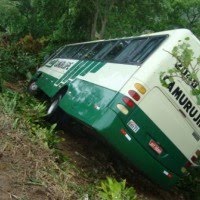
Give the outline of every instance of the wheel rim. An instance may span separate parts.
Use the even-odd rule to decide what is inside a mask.
[[[34,83],[31,83],[29,87],[31,91],[36,91],[38,88],[37,84],[35,83],[37,82],[32,82]]]
[[[58,105],[60,98],[56,99],[55,99],[50,106],[47,112],[47,115],[51,115],[53,112],[54,114],[54,112],[58,106]]]

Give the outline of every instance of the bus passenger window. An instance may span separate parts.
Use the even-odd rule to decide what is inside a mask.
[[[72,50],[73,46],[67,46],[55,57],[60,58],[67,58],[68,51],[69,52]]]
[[[106,53],[107,55],[107,51],[108,52],[116,45],[118,41],[116,40],[111,41],[105,42],[105,44],[104,48],[101,49],[94,57],[94,59],[101,60]]]
[[[131,40],[131,39],[127,40],[122,40],[115,45],[103,58],[103,60],[113,61],[113,59],[117,56],[130,44]]]
[[[85,57],[83,56],[87,54],[87,52],[88,52],[93,48],[95,44],[93,43],[89,43],[87,44],[83,44],[83,47],[72,57],[76,59],[81,59],[83,57]]]
[[[82,45],[74,45],[70,46],[67,46],[59,53],[60,54],[55,57],[59,58],[72,58],[73,55],[80,49]]]
[[[90,51],[86,54],[84,56],[85,59],[91,59],[95,56],[106,46],[107,42],[100,42],[96,43],[96,46]]]
[[[128,48],[126,48],[114,59],[116,62],[129,63],[129,59],[133,57],[131,56],[136,53],[134,52],[137,52],[145,42],[148,39],[146,38],[136,38],[138,39],[133,39],[127,47]]]
[[[133,62],[140,62],[138,63],[142,62],[155,50],[165,38],[166,37],[162,37],[158,38],[154,38],[150,39],[150,41],[146,43],[142,49],[136,54],[133,57],[130,61]]]

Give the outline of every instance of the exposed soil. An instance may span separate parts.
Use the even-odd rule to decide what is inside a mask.
[[[18,133],[13,132],[11,126],[9,117],[3,119],[1,115],[0,138],[0,200],[15,199],[22,199],[26,194],[26,197],[33,197],[33,199],[37,199],[38,193],[40,197],[46,199],[42,196],[46,196],[45,188],[35,185],[37,186],[33,188],[29,187],[27,178],[31,175],[26,173],[35,172],[30,169],[37,163],[33,162],[36,157],[29,155],[31,152],[28,146],[30,142],[25,139],[20,137],[21,135]],[[25,146],[23,145],[27,145],[27,149]],[[23,152],[21,151],[23,148]],[[45,150],[44,153],[45,155]]]

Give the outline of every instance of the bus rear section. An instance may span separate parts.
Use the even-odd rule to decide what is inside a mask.
[[[95,121],[92,126],[96,129],[101,136],[105,138],[107,142],[111,145],[132,164],[142,171],[152,180],[161,186],[167,189],[174,185],[184,174],[184,169],[187,159],[177,147],[166,135],[164,131],[156,120],[157,119],[167,124],[168,128],[171,128],[172,131],[185,131],[184,128],[190,129],[186,125],[182,127],[174,121],[171,120],[175,117],[171,116],[171,112],[168,112],[172,105],[169,102],[159,89],[155,88],[144,97],[139,104],[138,104],[131,100],[131,96],[128,95],[126,96],[121,93],[118,93],[113,101],[105,111],[104,114]],[[158,105],[162,107],[164,109],[158,109]],[[165,118],[161,119],[166,111]],[[138,96],[134,94],[135,97],[138,101]],[[174,123],[169,124],[170,120]]]
[[[181,177],[187,174],[187,168],[191,166],[197,166],[196,162],[199,155],[200,146],[199,139],[199,134],[195,128],[195,127],[191,125],[186,118],[185,114],[183,113],[181,108],[173,104],[168,97],[159,87],[155,87],[149,92],[130,114],[126,120],[124,117],[124,122],[126,125],[126,132],[136,140],[152,158],[152,162],[157,162],[162,166],[161,170],[153,166],[158,171],[147,175],[157,179],[157,183],[161,185],[169,184],[174,181],[176,181]],[[149,163],[147,162],[144,168],[144,172],[149,167]],[[141,169],[142,162],[139,167]]]
[[[93,123],[93,127],[119,152],[134,165],[141,170],[155,182],[165,188],[169,188],[175,184],[178,180],[186,174],[187,167],[189,167],[191,163],[195,166],[194,159],[199,150],[199,140],[193,127],[190,125],[181,112],[170,100],[160,87],[155,87],[148,90],[141,81],[139,81],[134,78],[128,81],[132,83],[128,85],[129,89],[126,94],[118,92],[113,100],[102,116],[101,116]]]
[[[200,42],[191,32],[186,35],[182,39],[181,43],[184,43],[188,45],[189,51],[193,52],[193,59],[190,64],[189,67],[185,67],[183,61],[176,59],[168,62],[168,69],[172,70],[176,70],[176,76],[173,77],[173,79],[170,79],[169,71],[165,71],[165,72],[161,78],[165,82],[166,86],[160,86],[160,90],[164,93],[166,97],[171,103],[175,109],[176,113],[180,115],[173,119],[176,120],[180,127],[184,127],[184,129],[179,131],[170,132],[170,130],[167,131],[167,128],[163,126],[167,136],[173,141],[185,156],[188,161],[186,166],[188,167],[191,166],[196,167],[199,159],[200,153],[200,110],[199,93],[195,94],[194,91],[199,91],[199,82],[200,74],[199,70],[193,70],[197,67],[200,68],[197,64],[197,59],[200,55]]]

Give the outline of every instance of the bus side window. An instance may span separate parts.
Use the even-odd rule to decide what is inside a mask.
[[[144,61],[154,50],[158,47],[165,38],[166,37],[161,37],[159,38],[151,38],[147,43],[138,53],[133,56],[134,57],[130,59],[130,62],[136,62],[140,63]]]
[[[96,44],[93,49],[83,56],[83,58],[87,59],[91,59],[95,56],[106,46],[107,42],[100,42],[96,43]]]
[[[131,40],[132,39],[127,39],[129,40],[122,40],[117,43],[109,52],[102,57],[103,60],[112,61],[113,61],[116,56],[117,56],[130,44]]]
[[[60,53],[59,58],[72,58],[75,53],[76,55],[77,51],[79,51],[82,47],[84,45],[81,44],[77,45],[67,46],[65,50]]]
[[[119,42],[116,40],[111,41],[105,42],[105,44],[104,48],[103,48],[92,58],[95,60],[101,60],[104,55],[108,53],[106,52],[108,52]]]
[[[136,38],[138,39],[133,39],[129,45],[114,59],[116,62],[129,63],[130,56],[131,58],[133,54],[139,50],[137,49],[140,49],[143,44],[144,46],[144,44],[147,39],[148,38]]]
[[[73,57],[73,58],[78,59],[80,59],[84,57],[85,55],[86,57],[87,58],[86,54],[87,56],[87,52],[88,52],[92,49],[93,49],[95,45],[96,47],[96,43],[89,43],[87,44],[83,44],[83,47],[80,49],[79,50]]]
[[[47,63],[49,61],[55,58],[58,58],[60,54],[60,52],[61,52],[66,48],[66,44],[65,46],[63,46],[58,49],[53,53],[50,55],[47,54],[46,56],[45,54],[44,61],[43,65]]]
[[[55,57],[58,58],[67,58],[68,53],[75,47],[73,46],[67,46]]]

